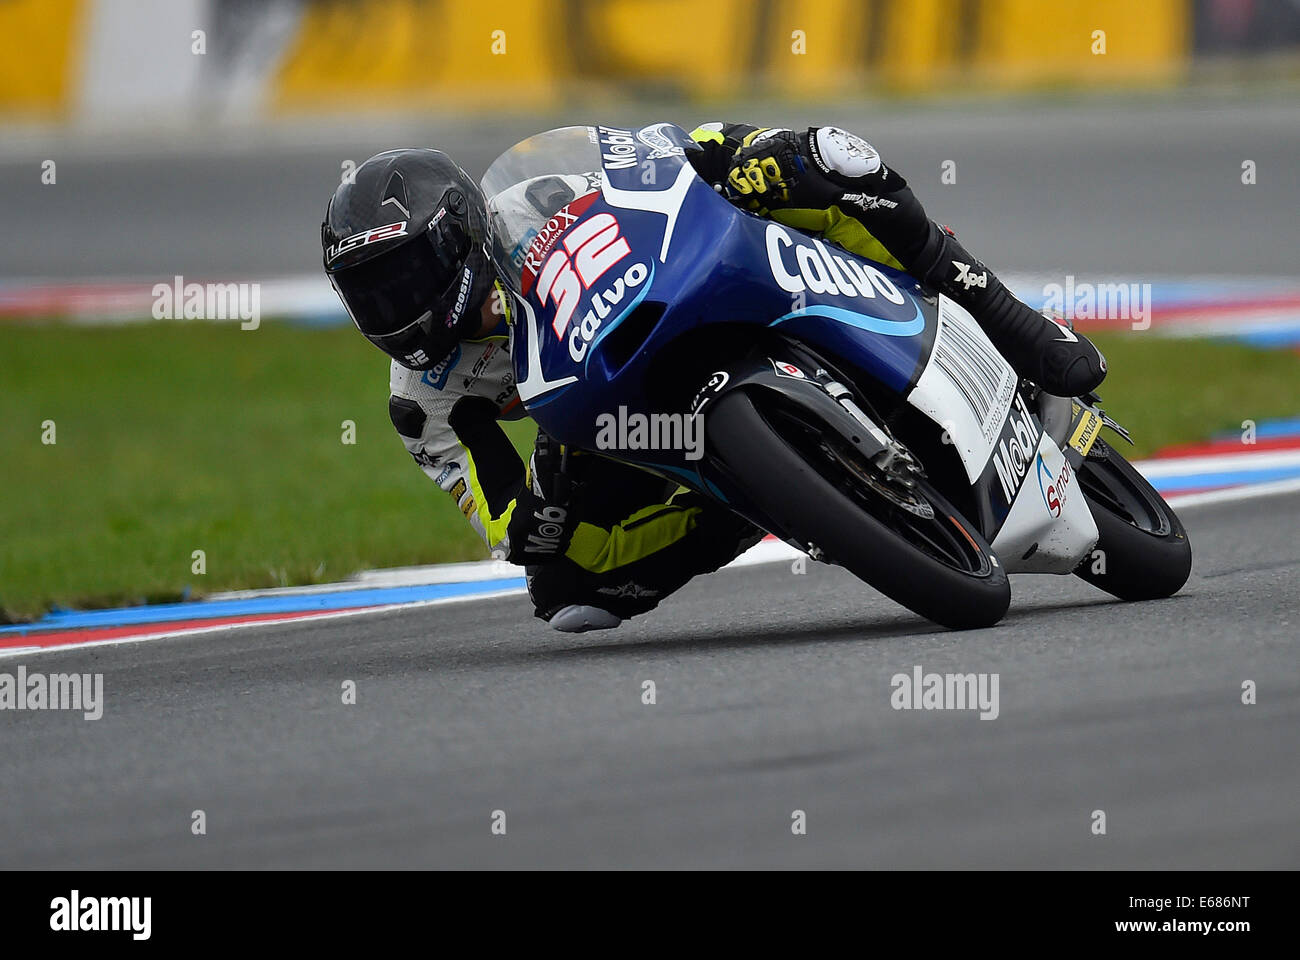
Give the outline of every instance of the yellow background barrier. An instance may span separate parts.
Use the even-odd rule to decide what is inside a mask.
[[[78,78],[83,0],[0,0],[0,113],[47,115],[62,113],[69,105],[72,90]]]
[[[1190,61],[1192,0],[308,0],[265,73],[262,103],[274,113],[418,108],[545,107],[601,96],[655,95],[695,100],[757,96],[809,99],[885,94],[1159,83],[1181,79]],[[127,4],[131,0],[0,0],[0,113],[67,114],[74,109],[87,20],[97,4]],[[223,6],[223,0],[199,0],[210,30],[259,14],[248,7]],[[208,58],[240,53],[238,44],[259,33],[246,25],[226,38],[210,37]],[[210,83],[221,83],[224,71],[202,64]],[[159,97],[168,96],[167,78],[159,77]],[[130,7],[114,6],[116,17],[129,16]],[[150,25],[144,14],[139,28],[147,36]]]

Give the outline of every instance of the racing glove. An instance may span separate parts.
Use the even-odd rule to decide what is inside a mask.
[[[544,564],[563,557],[578,523],[578,503],[583,485],[576,479],[576,466],[585,455],[562,444],[539,429],[533,452],[528,462],[523,485],[517,496],[508,527],[511,562],[526,565]]]
[[[863,188],[862,178],[884,170],[879,155],[869,143],[838,128],[822,126],[802,133],[781,129],[766,130],[756,135],[749,144],[736,151],[731,160],[726,185],[731,198],[758,204],[755,208],[779,209],[785,207],[821,209],[838,204],[850,190]],[[896,176],[891,188],[905,184]]]

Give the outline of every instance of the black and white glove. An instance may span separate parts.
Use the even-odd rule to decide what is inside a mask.
[[[783,129],[764,130],[732,156],[727,177],[727,188],[733,199],[750,200],[752,208],[777,209],[785,207],[823,209],[839,203],[852,191],[862,191],[865,179],[874,175],[883,182],[888,176],[877,152],[867,141],[837,127],[819,127],[800,133]],[[892,190],[906,185],[896,176],[888,185]]]
[[[575,477],[577,472],[574,468],[582,454],[558,442],[540,429],[528,462],[524,484],[517,497],[508,527],[511,562],[528,565],[548,563],[563,556],[578,524],[578,506],[582,485]]]

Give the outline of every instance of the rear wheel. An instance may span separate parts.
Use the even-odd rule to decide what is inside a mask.
[[[858,450],[803,410],[768,397],[735,390],[715,400],[705,421],[709,454],[746,485],[746,493],[783,534],[804,543],[909,609],[942,625],[958,629],[991,626],[1003,617],[1011,601],[1007,577],[981,533],[922,477],[910,477],[911,487],[902,485],[866,461]]]
[[[1147,600],[1172,596],[1187,582],[1191,567],[1191,546],[1179,518],[1149,482],[1112,447],[1099,439],[1078,472],[1082,489],[1101,534],[1096,549],[1075,571],[1079,577],[1124,600]]]

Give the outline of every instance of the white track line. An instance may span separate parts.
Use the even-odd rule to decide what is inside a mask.
[[[1240,471],[1300,466],[1300,450],[1274,450],[1254,452],[1247,451],[1213,455],[1181,457],[1141,462],[1135,465],[1145,477],[1151,480],[1161,478],[1209,473]]]
[[[1165,499],[1170,506],[1180,509],[1259,498],[1296,492],[1300,492],[1300,477],[1244,486],[1169,497]]]
[[[169,639],[253,627],[271,627],[284,624],[295,624],[307,621],[330,620],[478,600],[526,594],[526,587],[510,587],[480,594],[456,596],[322,613],[306,613],[302,615],[262,621],[250,621],[186,628],[170,631],[63,644],[46,647],[28,647],[0,648],[0,659],[53,653],[95,647],[145,642],[157,639]]]

